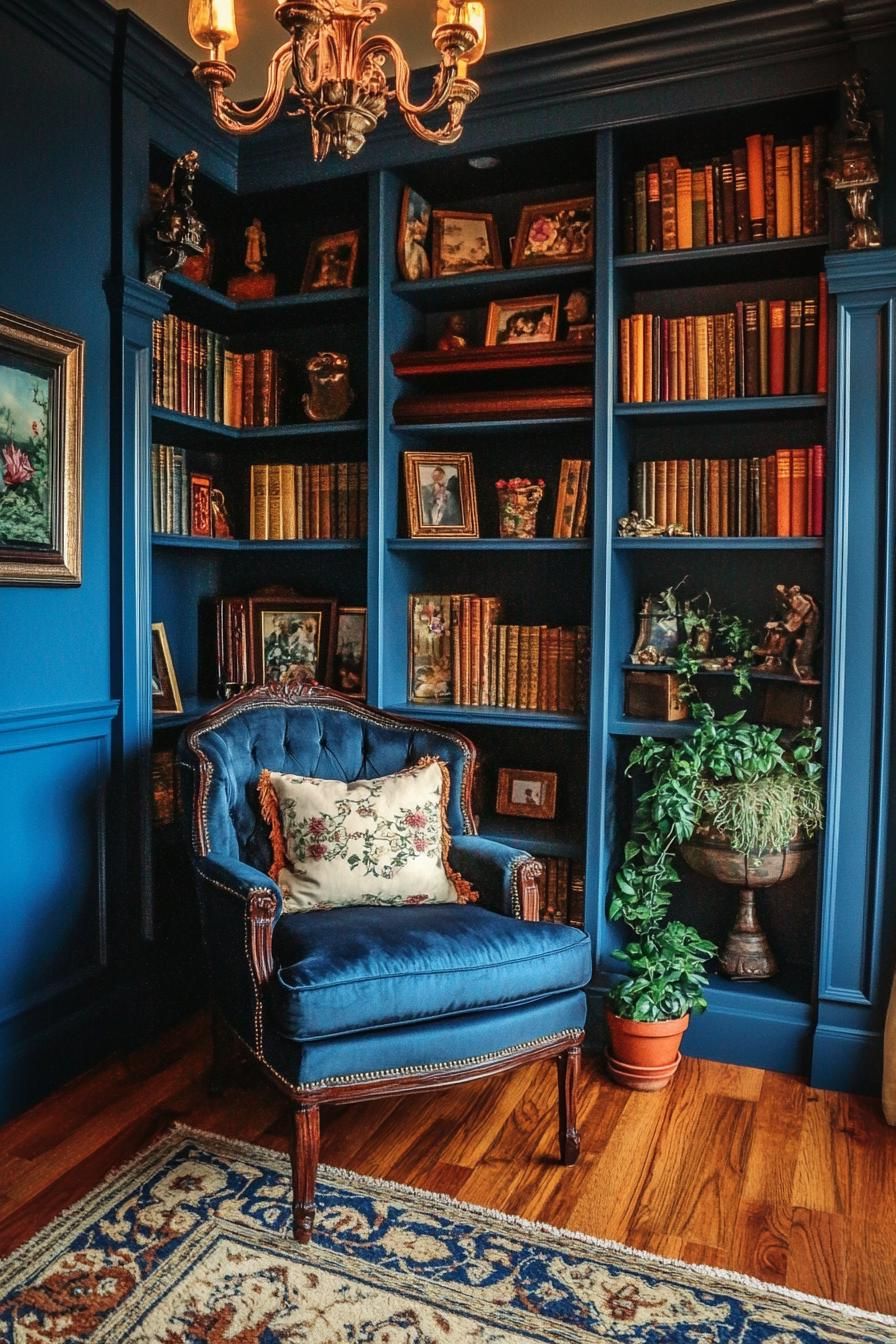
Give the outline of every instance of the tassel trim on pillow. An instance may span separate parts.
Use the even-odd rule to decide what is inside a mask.
[[[268,874],[272,878],[277,881],[282,870],[287,867],[286,849],[278,797],[272,782],[269,770],[263,769],[259,777],[257,786],[262,816],[269,826],[273,858]]]
[[[471,884],[452,868],[448,858],[451,840],[447,814],[451,787],[450,773],[444,760],[436,755],[420,758],[411,769],[415,770],[435,763],[439,768],[442,780],[442,786],[440,794],[441,844],[443,866],[447,877],[456,891],[458,903],[472,903],[478,901],[478,894]]]

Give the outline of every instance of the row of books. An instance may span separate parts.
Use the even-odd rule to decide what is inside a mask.
[[[216,657],[217,692],[220,696],[228,697],[261,683],[256,677],[256,651],[253,636],[251,599],[246,597],[221,597],[215,603]]]
[[[810,296],[800,299],[765,299],[737,302],[733,311],[672,317],[640,312],[619,320],[619,397],[624,404],[636,403],[825,393],[827,386],[827,291],[822,282],[819,298]]]
[[[553,538],[583,538],[586,534],[591,464],[590,460],[568,459],[563,458],[561,464],[553,527]]]
[[[821,444],[807,447],[777,450],[774,454],[745,458],[653,460],[637,462],[632,470],[631,505],[643,518],[652,518],[660,528],[676,523],[695,536],[823,536],[824,506],[825,450]]]
[[[539,901],[539,917],[542,922],[566,923],[579,928],[584,928],[584,866],[580,862],[561,858],[538,856],[544,870],[538,879]]]
[[[366,461],[317,464],[253,464],[250,468],[250,539],[268,540],[291,539],[344,539],[363,538],[367,533],[367,507],[368,468]]]
[[[233,427],[268,427],[279,423],[279,382],[278,353],[271,348],[241,354],[230,350],[225,337],[172,314],[154,321],[152,339],[153,369],[153,402],[159,406],[190,416]]]
[[[626,254],[665,251],[821,235],[827,230],[827,194],[821,174],[827,155],[827,130],[818,125],[795,141],[777,142],[772,134],[751,134],[728,154],[697,165],[684,166],[676,155],[664,156],[636,171],[623,191],[622,246]]]
[[[416,703],[451,703],[463,706],[486,706],[554,712],[583,712],[587,703],[590,632],[587,626],[560,627],[501,623],[502,598],[469,594],[410,594],[408,600],[409,622],[409,699]]]
[[[183,449],[166,445],[152,444],[151,451],[152,528],[155,533],[183,535],[191,535],[190,480]]]

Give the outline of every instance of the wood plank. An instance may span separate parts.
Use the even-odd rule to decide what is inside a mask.
[[[850,1204],[850,1165],[852,1158],[847,1125],[847,1102],[844,1095],[812,1089],[807,1092],[798,1158],[791,1197],[793,1206],[834,1214],[847,1212]]]
[[[780,1074],[768,1072],[764,1075],[752,1122],[751,1143],[741,1197],[745,1202],[790,1208],[797,1165],[802,1141],[807,1089],[796,1079]]]

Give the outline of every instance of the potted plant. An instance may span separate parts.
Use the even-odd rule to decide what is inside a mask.
[[[680,1041],[691,1013],[705,1010],[706,963],[717,949],[692,927],[667,919],[674,884],[680,881],[675,862],[678,853],[699,870],[730,881],[722,871],[733,873],[752,900],[752,888],[788,877],[804,859],[809,841],[822,824],[820,730],[808,728],[788,737],[781,728],[745,723],[743,711],[717,720],[711,707],[698,701],[691,705],[697,728],[691,737],[677,741],[642,738],[632,754],[627,770],[642,769],[649,775],[648,787],[638,796],[632,834],[616,877],[609,911],[611,918],[624,920],[636,937],[614,955],[628,962],[631,973],[608,994],[609,1067],[612,1077],[640,1090],[655,1090],[668,1084],[678,1065]]]

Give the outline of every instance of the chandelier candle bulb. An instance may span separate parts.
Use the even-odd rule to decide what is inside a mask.
[[[237,46],[239,42],[235,17],[234,0],[189,0],[188,25],[191,38],[199,47],[208,48],[213,61],[223,60],[225,52]]]

